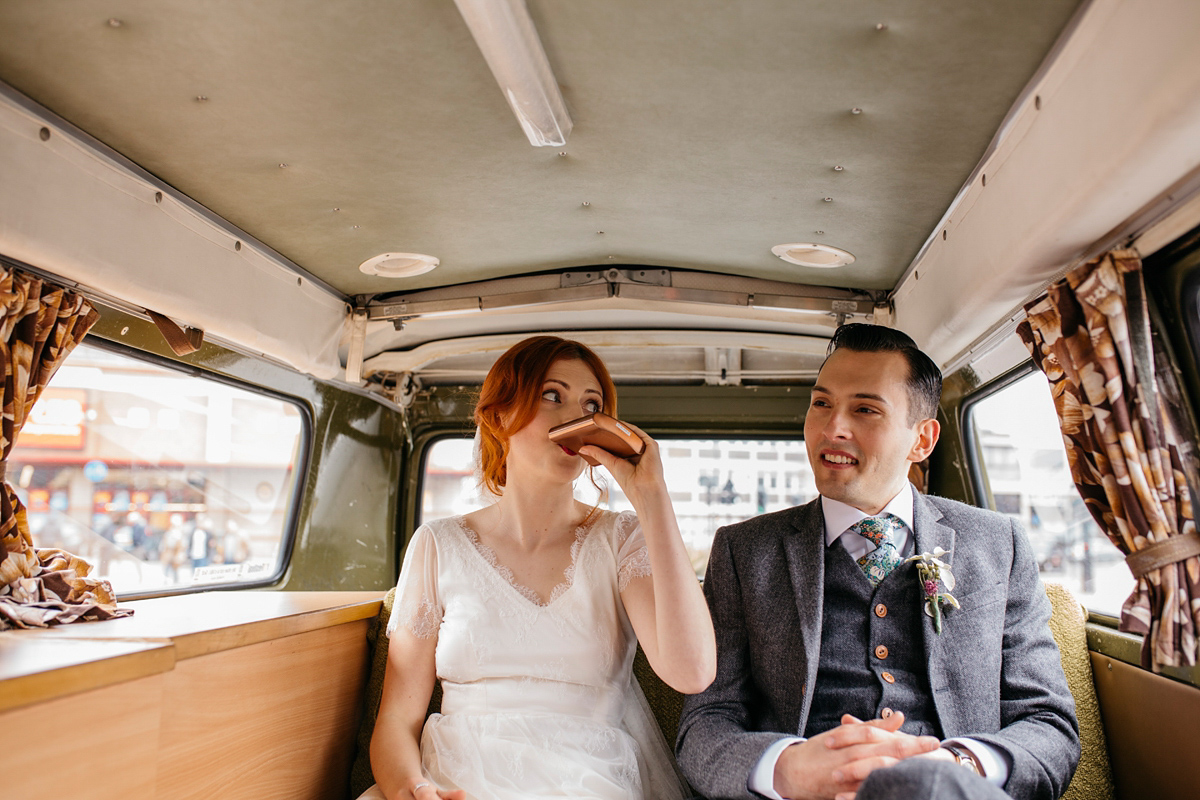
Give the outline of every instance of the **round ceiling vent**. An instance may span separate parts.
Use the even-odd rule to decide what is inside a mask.
[[[772,248],[772,253],[783,260],[801,266],[816,268],[836,268],[848,265],[855,261],[855,256],[847,251],[827,245],[812,243],[790,243],[778,245]]]
[[[359,268],[362,273],[388,278],[398,278],[409,277],[424,274],[436,268],[440,263],[438,258],[428,255],[412,253],[385,253],[376,256],[362,263]]]

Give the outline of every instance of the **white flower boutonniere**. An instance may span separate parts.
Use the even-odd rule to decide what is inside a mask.
[[[935,634],[941,635],[945,605],[960,609],[960,604],[949,592],[954,589],[955,579],[948,565],[940,558],[950,552],[939,546],[931,553],[926,552],[910,557],[906,561],[915,562],[925,599],[924,612],[933,619]]]

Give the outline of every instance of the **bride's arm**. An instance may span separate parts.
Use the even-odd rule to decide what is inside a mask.
[[[631,580],[621,595],[626,611],[651,666],[668,685],[680,692],[696,693],[708,687],[715,675],[716,665],[715,639],[710,614],[680,534],[665,482],[658,444],[639,429],[630,425],[646,443],[646,449],[635,466],[596,447],[583,448],[610,471],[634,506],[645,538],[652,575]]]
[[[444,792],[423,776],[419,746],[421,733],[436,678],[434,655],[438,637],[418,638],[402,625],[393,632],[390,640],[381,701],[370,746],[370,757],[373,774],[386,800],[433,800],[438,797],[450,800],[464,800],[465,792]],[[416,789],[423,782],[427,786]]]

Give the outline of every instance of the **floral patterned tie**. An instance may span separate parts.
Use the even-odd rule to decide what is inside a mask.
[[[847,530],[860,534],[877,547],[856,561],[873,587],[877,587],[902,560],[892,540],[893,531],[904,525],[899,518],[889,512],[878,516],[864,518]]]

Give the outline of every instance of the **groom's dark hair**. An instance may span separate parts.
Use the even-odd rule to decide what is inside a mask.
[[[942,391],[942,373],[930,357],[920,350],[912,338],[897,329],[879,325],[860,323],[849,323],[837,328],[827,347],[827,357],[840,348],[855,352],[898,352],[906,359],[909,369],[907,384],[909,404],[908,423],[911,427],[923,419],[936,417]]]

